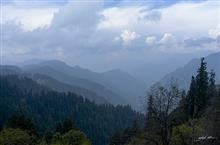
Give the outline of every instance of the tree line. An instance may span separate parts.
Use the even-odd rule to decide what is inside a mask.
[[[50,132],[45,133],[42,137],[40,137],[37,131],[36,127],[31,119],[27,117],[23,114],[16,114],[9,118],[9,119],[4,128],[1,130],[0,135],[0,144],[3,145],[91,145],[91,143],[84,133],[77,128],[70,119],[65,119],[62,123],[58,123],[55,128],[55,129],[54,133]]]

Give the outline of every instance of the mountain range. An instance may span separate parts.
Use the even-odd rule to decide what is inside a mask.
[[[84,68],[77,66],[72,67],[61,61],[57,60],[50,60],[39,63],[25,66],[22,68],[27,72],[34,74],[38,73],[46,75],[51,77],[59,81],[70,85],[79,86],[96,92],[99,96],[103,96],[108,102],[115,104],[130,104],[133,106],[140,102],[135,101],[138,97],[143,95],[146,89],[144,83],[143,83],[132,76],[130,74],[119,69],[112,70],[107,72],[100,73],[94,72]]]
[[[34,80],[39,84],[60,92],[73,92],[99,104],[106,104],[108,103],[116,105],[119,104],[130,104],[134,108],[140,110],[141,102],[143,99],[148,86],[150,86],[146,81],[138,79],[137,78],[122,70],[116,69],[100,73],[91,71],[91,70],[83,68],[79,66],[71,66],[62,61],[58,60],[49,60],[47,61],[38,61],[34,63],[29,63],[21,67],[5,65],[1,65],[1,74],[15,74],[24,75]],[[171,72],[166,74],[162,79],[158,78],[158,82],[166,83],[172,79],[177,79],[179,86],[184,89],[188,89],[190,82],[191,76],[196,74],[197,69],[200,63],[200,58],[195,58],[190,61],[185,65]],[[209,72],[212,68],[216,75],[216,82],[220,84],[220,51],[209,55],[204,58],[207,63],[207,69]],[[151,83],[155,83],[155,81]]]
[[[51,89],[62,92],[66,92],[70,91],[83,96],[99,104],[104,104],[108,103],[115,104],[129,104],[136,108],[137,103],[139,105],[138,98],[144,90],[144,84],[129,74],[121,70],[117,69],[106,72],[101,73],[93,72],[87,69],[82,68],[78,66],[72,67],[61,61],[57,60],[48,60],[50,61],[45,61],[37,63],[26,65],[20,68],[16,66],[9,66],[7,65],[1,66],[1,74],[18,74],[27,76],[35,81],[39,84],[46,86]]]

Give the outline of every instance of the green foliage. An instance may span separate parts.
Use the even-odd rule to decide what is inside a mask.
[[[75,130],[70,130],[70,131],[62,135],[59,133],[57,133],[53,136],[51,145],[91,145],[91,143],[90,142],[82,132]]]
[[[24,131],[20,130],[22,129],[18,129],[6,128],[8,129],[3,129],[0,133],[0,144],[3,145],[31,145],[32,143],[31,136],[30,138],[29,134]]]
[[[193,135],[193,130],[191,125],[190,122],[186,122],[186,123],[176,126],[173,128],[173,132],[172,143],[176,145],[189,145],[191,141],[192,133]],[[205,129],[204,120],[205,119],[198,119],[200,120],[195,120],[195,136],[198,137],[203,135]]]

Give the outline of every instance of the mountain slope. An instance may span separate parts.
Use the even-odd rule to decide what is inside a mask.
[[[90,100],[91,101],[93,101],[98,104],[105,104],[109,103],[107,100],[102,97],[101,97],[94,92],[90,90],[80,87],[66,84],[59,81],[48,76],[41,74],[34,74],[32,75],[22,70],[18,67],[17,66],[5,65],[0,65],[0,74],[3,75],[17,75],[21,77],[25,77],[30,78],[34,80],[39,84],[50,89],[61,92],[73,92],[86,98]],[[28,88],[33,90],[34,86],[30,85],[28,86],[31,88]],[[39,88],[35,88],[34,90],[38,90],[39,92]],[[18,87],[22,87],[22,84],[21,86]]]
[[[99,96],[94,92],[84,88],[70,85],[63,83],[52,78],[48,76],[40,74],[33,74],[31,78],[37,82],[39,84],[43,84],[41,85],[47,86],[52,89],[59,92],[73,92],[90,100],[91,101],[93,101],[98,104],[107,104],[108,102],[107,100],[102,97]]]
[[[72,76],[67,73],[63,72],[64,69],[60,68],[60,71],[53,68],[47,65],[33,65],[33,66],[23,68],[28,72],[34,74],[38,73],[46,75],[52,77],[52,78],[69,85],[76,86],[90,90],[98,94],[98,96],[105,98],[109,103],[116,104],[128,104],[123,98],[112,91],[97,83],[86,79],[83,79]]]
[[[24,73],[19,67],[10,65],[0,65],[0,74],[3,75],[8,74],[6,75],[11,74],[19,74]]]
[[[192,74],[193,75],[195,75],[200,64],[200,59],[193,59],[184,66],[180,68],[179,68],[174,71],[170,73],[165,76],[164,77],[161,81],[161,82],[166,83],[172,78],[177,80],[181,88],[188,89],[190,82]],[[205,57],[205,61],[207,62],[207,70],[210,72],[211,69],[213,69],[216,75],[216,82],[219,83],[220,83],[220,52],[216,53],[215,53],[208,55],[209,56]]]
[[[73,93],[60,93],[55,91],[49,90],[46,88],[42,90],[37,90],[37,88],[43,88],[37,83],[29,78],[13,75],[5,76],[7,75],[0,75],[0,81],[2,84],[0,88],[0,126],[5,125],[9,117],[14,114],[20,111],[32,119],[35,124],[37,125],[38,131],[41,134],[52,131],[56,124],[66,118],[73,120],[76,124],[91,140],[93,145],[102,145],[107,144],[107,142],[112,133],[127,128],[125,127],[131,126],[132,122],[137,118],[143,120],[142,114],[137,113],[128,106],[115,106],[108,104],[98,105]],[[29,89],[31,85],[34,88]],[[24,86],[21,89],[20,86]]]
[[[88,70],[89,69],[81,68],[80,66],[76,66],[72,67],[61,61],[57,60],[52,60],[48,61],[45,61],[34,65],[30,65],[23,67],[28,70],[35,69],[33,68],[40,67],[45,67],[45,66],[49,67],[54,70],[58,71],[64,74],[75,78],[87,80],[97,83],[101,85],[115,93],[124,98],[134,106],[138,104],[137,97],[142,96],[144,95],[145,91],[144,83],[143,83],[132,76],[126,72],[123,71],[118,69],[109,71],[103,73],[99,73]]]

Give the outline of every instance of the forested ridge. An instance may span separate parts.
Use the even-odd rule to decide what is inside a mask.
[[[125,106],[121,105],[115,106],[108,104],[98,105],[72,92],[64,93],[53,91],[46,87],[38,84],[34,81],[24,76],[10,75],[0,76],[1,85],[0,92],[0,123],[1,127],[0,138],[0,144],[5,145],[85,145],[171,145],[219,145],[220,133],[220,86],[215,83],[215,70],[207,71],[207,64],[202,57],[200,65],[195,76],[191,76],[191,82],[188,91],[179,89],[178,84],[178,80],[173,79],[167,84],[155,83],[148,91],[146,97],[146,109],[145,116],[132,110],[130,106]]]
[[[1,126],[4,126],[12,115],[21,113],[31,118],[36,126],[37,131],[40,136],[47,132],[54,132],[56,124],[57,123],[64,120],[66,118],[70,118],[86,135],[91,141],[95,145],[101,145],[106,144],[110,135],[114,132],[121,129],[131,126],[133,120],[138,119],[143,119],[143,115],[140,114],[132,110],[130,106],[114,106],[110,104],[96,105],[95,103],[73,93],[59,93],[55,91],[52,91],[44,87],[39,85],[31,79],[21,76],[12,75],[0,76],[1,85],[0,92],[1,96],[0,107],[0,122]]]

